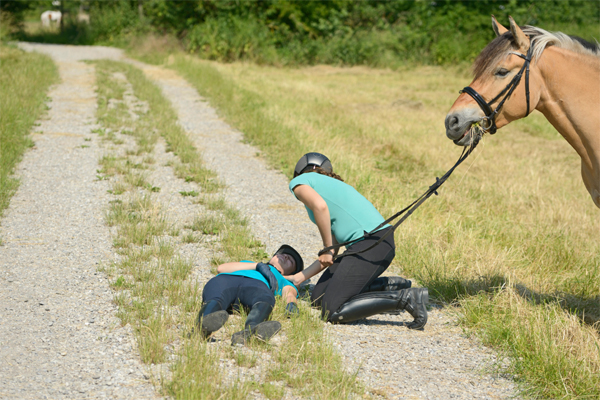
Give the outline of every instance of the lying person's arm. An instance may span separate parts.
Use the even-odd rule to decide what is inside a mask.
[[[227,273],[234,272],[242,270],[255,270],[258,263],[248,262],[231,262],[229,263],[222,264],[217,267],[217,273]]]
[[[298,293],[296,288],[292,286],[285,286],[282,290],[282,297],[286,303],[286,306],[284,315],[289,318],[297,316],[300,314],[299,310],[297,306],[297,293]]]
[[[286,304],[292,303],[296,303],[297,301],[297,295],[298,293],[296,289],[292,286],[285,286],[282,290],[282,297]]]

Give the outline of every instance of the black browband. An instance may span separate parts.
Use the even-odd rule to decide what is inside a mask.
[[[485,132],[489,132],[491,134],[495,134],[497,130],[495,119],[505,102],[512,94],[518,85],[522,77],[524,70],[525,72],[525,86],[527,106],[527,111],[525,116],[529,115],[530,111],[529,71],[533,50],[534,44],[532,41],[526,55],[516,53],[512,53],[525,60],[525,61],[519,72],[513,78],[509,84],[495,97],[490,102],[486,102],[484,98],[475,90],[469,86],[462,89],[459,93],[465,93],[471,96],[477,103],[486,116],[483,118],[488,120],[488,127],[481,127]],[[491,105],[497,101],[505,92],[506,94],[499,103],[495,110],[492,110]]]

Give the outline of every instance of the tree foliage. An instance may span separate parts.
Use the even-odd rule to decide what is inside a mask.
[[[266,63],[287,64],[337,63],[346,64],[393,65],[410,61],[441,64],[458,62],[464,60],[470,61],[493,36],[489,15],[494,14],[502,24],[508,25],[508,16],[512,15],[519,24],[536,25],[548,30],[559,30],[591,40],[600,37],[600,2],[584,0],[484,0],[472,1],[440,0],[433,1],[417,0],[382,1],[378,0],[268,0],[256,1],[234,0],[63,0],[64,4],[85,4],[92,16],[92,24],[85,38],[88,42],[109,43],[124,35],[153,31],[175,35],[189,51],[207,58],[225,61],[247,59]]]

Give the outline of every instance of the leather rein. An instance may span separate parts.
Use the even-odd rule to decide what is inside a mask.
[[[397,229],[399,225],[403,222],[426,200],[434,194],[438,195],[437,191],[453,172],[473,151],[479,142],[482,135],[478,133],[471,145],[463,148],[461,155],[455,164],[440,178],[436,177],[436,182],[429,187],[427,191],[409,205],[386,220],[370,232],[365,233],[363,237],[323,248],[318,254],[318,257],[325,253],[356,242],[382,229],[388,224],[406,212],[406,214],[395,223],[377,242],[365,249],[353,252],[344,252],[343,254],[337,255],[334,259],[344,256],[348,256],[362,253],[371,249],[378,245]]]
[[[377,242],[365,249],[353,252],[344,252],[343,254],[337,255],[334,259],[344,256],[355,255],[369,250],[378,245],[397,229],[399,225],[403,222],[426,200],[434,194],[438,195],[437,191],[459,165],[470,155],[477,145],[483,133],[488,132],[491,134],[495,134],[497,130],[495,119],[500,110],[519,84],[525,71],[525,86],[527,106],[526,116],[529,115],[530,108],[529,73],[534,44],[532,41],[526,55],[518,53],[512,53],[525,60],[524,64],[519,71],[512,79],[506,87],[495,97],[490,102],[486,102],[484,98],[475,90],[469,86],[462,89],[459,93],[465,93],[469,95],[474,99],[485,114],[485,118],[488,122],[487,127],[482,127],[469,147],[465,147],[461,155],[455,165],[451,168],[440,178],[436,177],[436,182],[430,186],[428,190],[407,207],[395,214],[371,231],[367,233],[361,238],[326,247],[319,251],[318,256],[335,249],[352,244],[380,230],[386,225],[406,212],[406,214],[395,223]],[[498,104],[495,110],[492,110],[491,105],[503,97]]]
[[[530,64],[533,52],[534,43],[532,42],[528,50],[526,55],[518,53],[511,53],[525,60],[523,65],[520,70],[500,93],[489,102],[486,102],[484,98],[474,89],[469,86],[462,89],[459,93],[466,93],[474,99],[486,116],[482,118],[488,121],[487,127],[482,127],[483,131],[491,134],[495,134],[497,130],[495,119],[505,102],[512,94],[520,82],[525,70],[525,86],[527,106],[527,111],[525,116],[528,116],[530,112],[530,102],[529,79]],[[490,106],[497,101],[503,94],[504,96],[494,111]]]

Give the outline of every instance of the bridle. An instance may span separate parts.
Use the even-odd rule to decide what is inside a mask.
[[[530,111],[529,73],[531,60],[533,52],[534,42],[532,41],[526,55],[518,53],[511,53],[525,60],[525,61],[519,72],[515,75],[509,84],[495,97],[490,102],[486,102],[484,98],[475,90],[469,86],[462,89],[459,93],[465,93],[471,96],[477,103],[485,115],[484,119],[488,121],[487,127],[482,127],[483,131],[491,134],[495,134],[497,130],[495,119],[505,102],[512,94],[520,82],[520,81],[525,70],[525,86],[527,106],[527,111],[525,116],[528,116]],[[497,101],[503,94],[504,96],[494,111],[490,106]]]
[[[336,259],[342,257],[356,255],[367,251],[378,245],[395,231],[399,226],[403,222],[425,201],[434,194],[437,195],[437,191],[453,172],[473,151],[477,145],[481,137],[482,133],[488,132],[493,135],[497,130],[495,119],[505,102],[512,94],[520,82],[520,81],[525,70],[525,84],[527,107],[527,111],[526,116],[529,115],[530,109],[529,74],[529,68],[533,52],[533,41],[526,55],[518,53],[512,53],[526,60],[524,64],[508,85],[495,97],[488,104],[479,93],[469,86],[461,90],[460,93],[466,93],[472,97],[477,103],[485,114],[484,119],[488,119],[488,126],[477,132],[470,146],[463,148],[463,152],[453,167],[449,170],[440,178],[436,178],[436,182],[423,194],[409,205],[386,220],[370,232],[365,232],[364,236],[356,239],[326,247],[319,251],[318,256],[341,247],[351,245],[364,238],[377,232],[397,218],[404,214],[398,221],[373,244],[367,248],[358,251],[346,252],[333,258]],[[503,96],[495,110],[492,110],[491,105]]]

